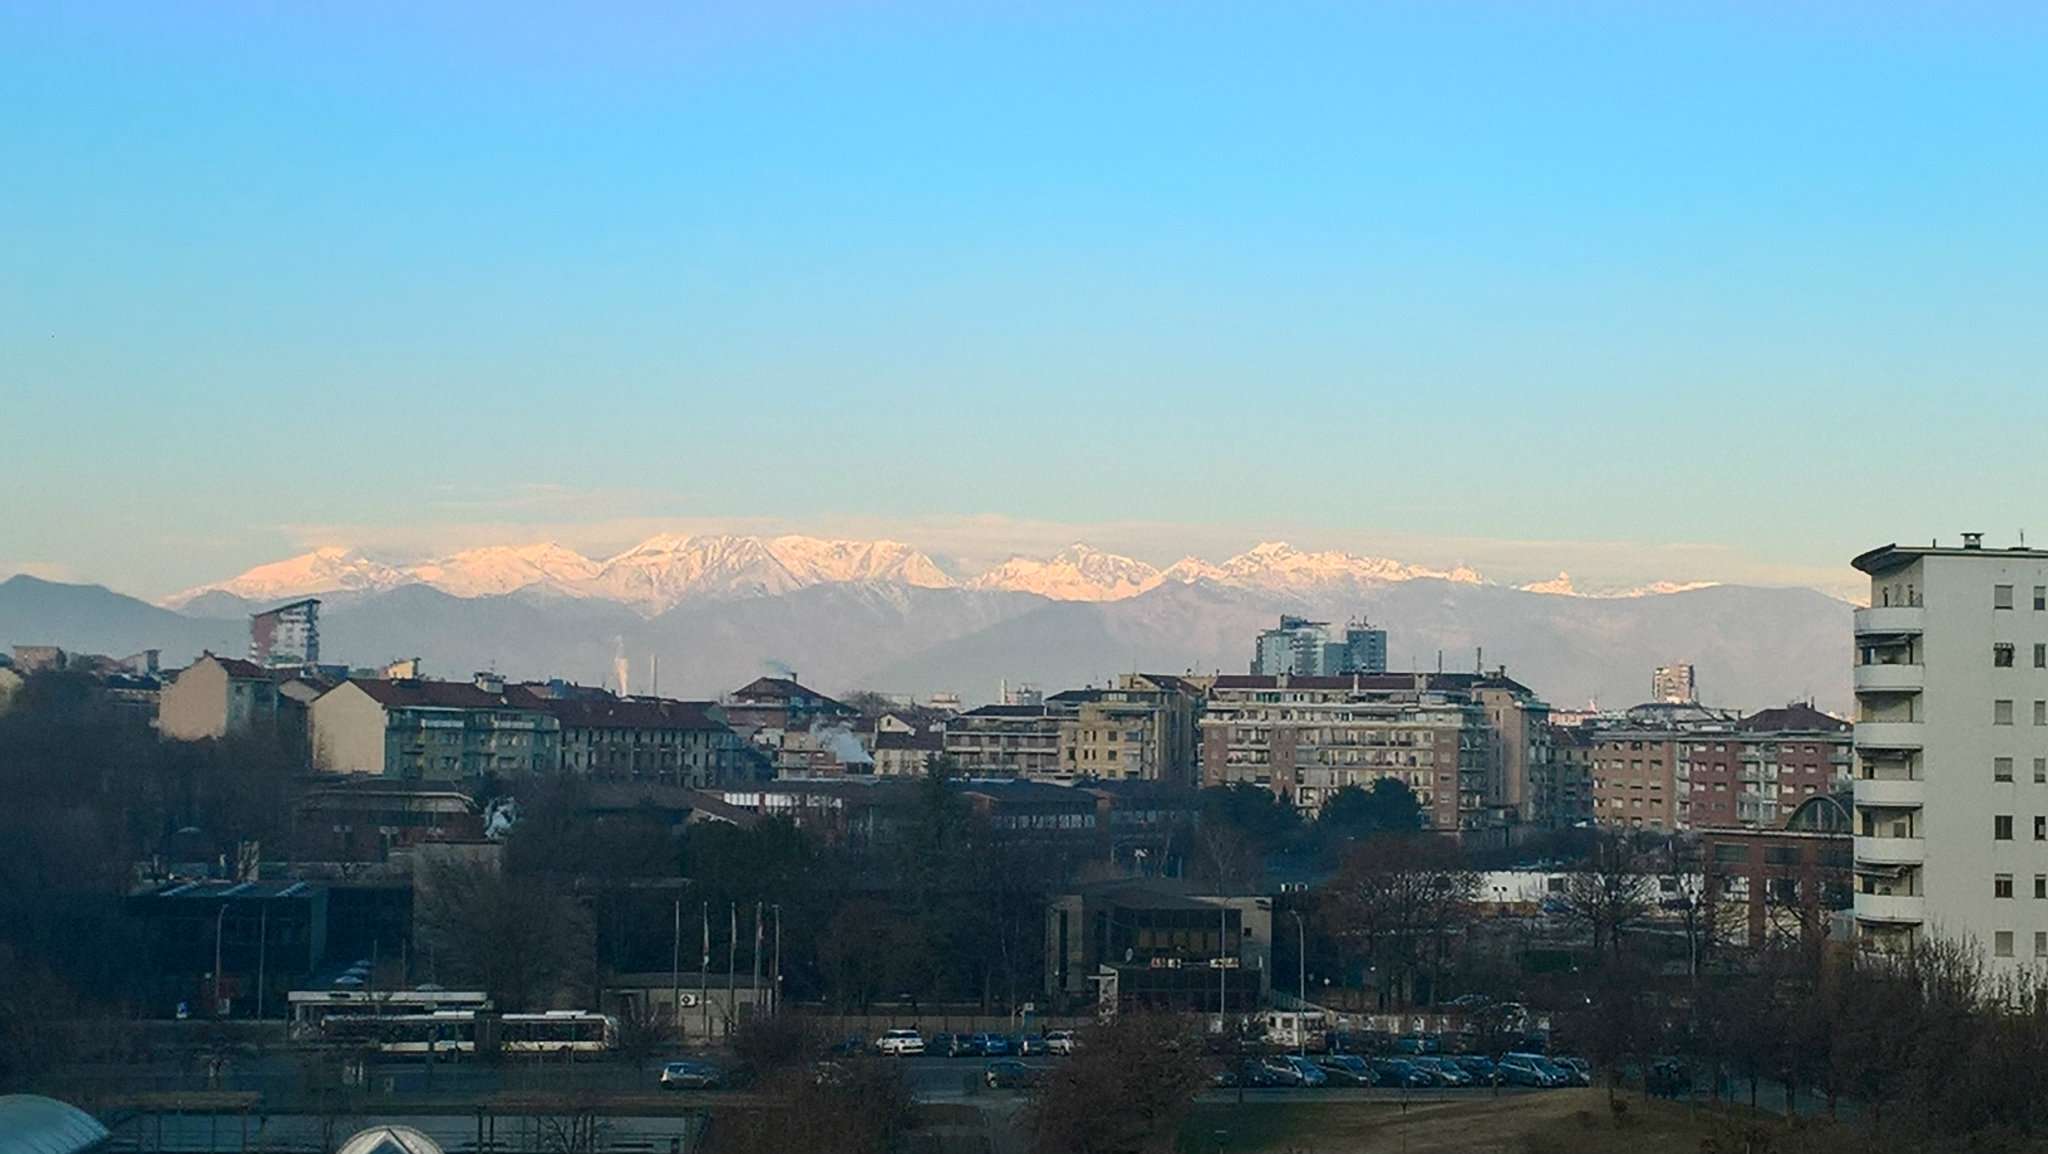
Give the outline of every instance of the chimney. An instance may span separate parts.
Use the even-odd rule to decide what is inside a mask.
[[[1977,550],[1982,548],[1983,532],[1965,532],[1961,534],[1963,542],[1963,548],[1967,550]]]
[[[497,695],[504,692],[505,683],[501,675],[494,672],[485,672],[481,671],[473,674],[473,683],[477,689],[485,693]]]

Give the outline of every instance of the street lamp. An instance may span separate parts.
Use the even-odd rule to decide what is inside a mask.
[[[227,901],[223,900],[217,913],[215,951],[212,988],[213,1016],[217,1018],[223,1016],[221,1006],[222,962],[223,953],[222,949],[224,918],[227,911]]]
[[[1305,1056],[1306,1023],[1306,1006],[1305,943],[1305,922],[1298,910],[1289,910],[1297,923],[1298,933],[1298,1000],[1296,1031],[1298,1055]]]

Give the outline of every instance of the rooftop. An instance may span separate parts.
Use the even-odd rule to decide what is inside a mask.
[[[593,728],[609,727],[654,730],[720,730],[728,727],[710,714],[713,702],[647,698],[577,698],[540,698],[540,706],[555,715],[564,727]]]

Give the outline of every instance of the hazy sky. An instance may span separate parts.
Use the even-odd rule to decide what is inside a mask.
[[[955,555],[1080,537],[1161,560],[1276,537],[1431,561],[1469,559],[1505,579],[1555,572],[1835,583],[1863,547],[1969,529],[2048,536],[2042,430],[2048,427],[2048,26],[2039,6],[1815,4],[748,4],[713,5],[4,4],[0,24],[0,573],[24,567],[153,595],[323,542],[405,551],[553,533],[594,549],[660,523],[886,531]]]

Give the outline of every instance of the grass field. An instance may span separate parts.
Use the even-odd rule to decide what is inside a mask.
[[[1603,1089],[1580,1089],[1529,1095],[1412,1105],[1404,1112],[1398,1103],[1270,1103],[1199,1106],[1181,1131],[1178,1150],[1186,1154],[1439,1154],[1698,1154],[1703,1138],[1728,1136],[1749,1121],[1748,1112],[1729,1108],[1691,1107],[1626,1095],[1624,1113],[1617,1118]]]

